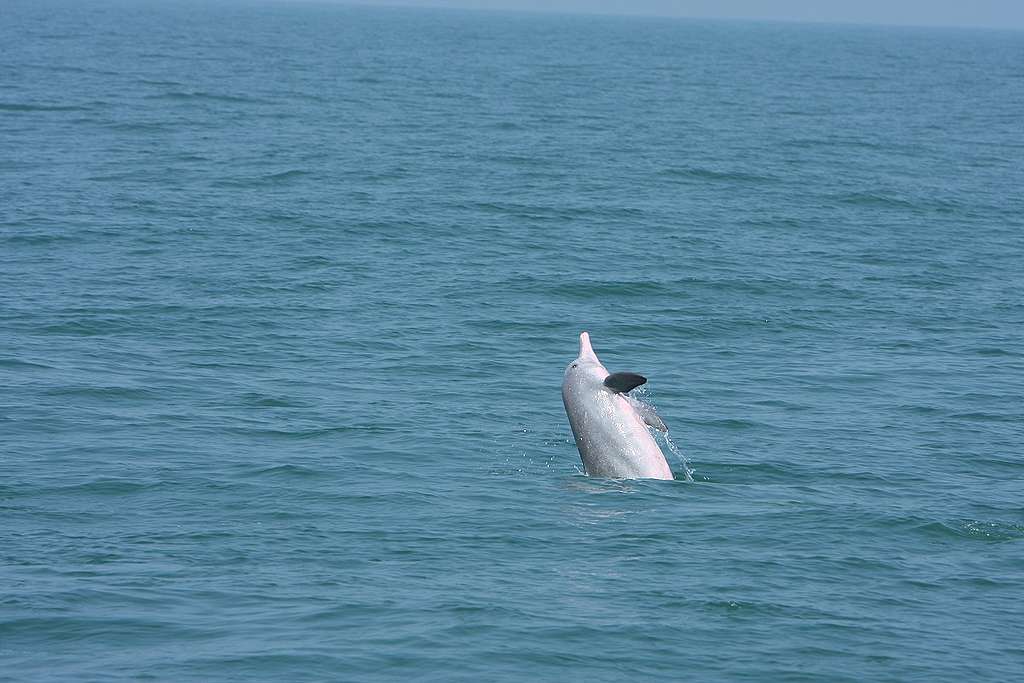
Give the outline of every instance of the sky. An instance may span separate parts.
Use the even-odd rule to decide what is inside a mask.
[[[652,15],[686,17],[911,25],[934,26],[973,26],[1024,29],[1024,0],[349,0],[354,4],[379,5],[398,5],[541,11]]]

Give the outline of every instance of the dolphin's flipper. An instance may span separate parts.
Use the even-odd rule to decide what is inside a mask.
[[[604,385],[610,389],[618,393],[625,393],[647,382],[647,378],[635,373],[621,372],[610,374],[604,381]]]
[[[626,397],[644,422],[651,427],[661,432],[668,433],[668,427],[657,413],[654,406],[633,397]]]

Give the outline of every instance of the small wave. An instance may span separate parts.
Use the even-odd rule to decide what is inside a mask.
[[[853,205],[903,209],[912,209],[917,207],[913,202],[900,198],[878,193],[866,192],[854,192],[834,196],[835,199],[841,203]]]
[[[930,536],[950,538],[961,538],[988,541],[1012,541],[1024,539],[1024,525],[991,521],[965,519],[951,522],[934,521],[916,524],[915,530]]]
[[[73,397],[115,399],[128,399],[135,400],[156,398],[158,396],[149,389],[134,387],[100,386],[70,386],[51,389],[45,393],[50,396],[61,397]]]
[[[137,644],[143,642],[166,644],[176,638],[188,637],[198,632],[173,623],[136,618],[120,617],[73,617],[66,614],[60,614],[55,616],[30,616],[10,619],[0,623],[0,639],[7,638],[11,641],[36,637],[40,633],[44,633],[54,642],[85,642],[112,638],[121,643]],[[78,576],[96,576],[90,572]]]
[[[811,406],[782,399],[772,398],[752,401],[753,405],[771,408],[777,408],[789,411],[802,411],[809,410]]]
[[[880,76],[874,74],[866,75],[847,73],[837,73],[823,76],[825,80],[844,81],[867,82],[871,82],[880,80]]]
[[[244,96],[231,95],[205,92],[199,91],[194,92],[178,91],[171,91],[169,92],[147,96],[146,99],[166,100],[177,101],[205,101],[240,104],[266,104],[266,100]]]
[[[161,132],[175,128],[177,124],[165,122],[121,122],[108,125],[110,129],[122,132],[135,132],[150,133]]]
[[[645,214],[645,210],[637,207],[599,205],[553,206],[538,204],[527,204],[504,202],[485,201],[466,203],[461,202],[450,204],[455,209],[470,209],[495,214],[539,221],[562,221],[580,218],[596,217],[605,220],[616,217],[625,218],[642,218]],[[514,161],[517,157],[490,157],[494,161],[506,162]]]
[[[88,111],[90,108],[73,105],[48,105],[20,103],[4,103],[0,102],[0,111],[17,112],[54,112],[77,111]]]
[[[249,393],[242,396],[243,401],[247,404],[258,407],[280,407],[284,408],[293,407],[300,407],[306,404],[286,398],[272,396],[256,393]]]
[[[164,87],[180,87],[184,85],[183,83],[176,81],[160,80],[156,80],[141,78],[136,82],[143,84]]]
[[[542,167],[546,164],[540,161],[535,157],[523,154],[513,153],[490,155],[485,158],[489,161],[521,167]],[[513,128],[505,128],[496,125],[495,127],[504,130],[510,130]]]
[[[307,440],[335,434],[341,434],[350,432],[387,433],[391,430],[384,427],[372,425],[365,426],[344,426],[315,429],[296,430],[274,429],[254,429],[239,427],[229,429],[233,433],[248,436],[288,439],[289,440]]]
[[[299,267],[308,268],[312,268],[325,267],[335,265],[335,261],[327,256],[319,255],[310,255],[295,258],[293,262]],[[269,216],[272,221],[295,220],[298,218],[287,217],[280,215]]]
[[[542,280],[533,280],[533,287],[526,288],[543,288],[551,293],[572,299],[589,300],[601,300],[611,297],[650,297],[660,295],[667,295],[674,292],[673,288],[663,283],[653,281],[607,282],[589,281],[562,283],[552,286]]]
[[[699,422],[703,426],[721,428],[729,430],[742,430],[753,429],[765,426],[764,423],[752,420],[732,418],[722,418],[724,419],[704,420]]]
[[[125,479],[102,478],[87,482],[58,488],[53,491],[63,495],[74,494],[115,495],[123,495],[144,492],[160,484],[153,482],[147,482]]]
[[[323,476],[324,472],[303,466],[291,464],[280,465],[262,468],[252,471],[249,474],[256,477],[292,478],[311,478]]]
[[[999,414],[984,412],[970,412],[968,413],[959,413],[951,415],[950,418],[954,419],[981,422],[1020,422],[1022,416],[1015,414]]]
[[[701,609],[710,613],[734,617],[743,616],[748,618],[753,617],[777,617],[781,615],[810,616],[818,616],[818,611],[809,606],[798,607],[777,603],[763,601],[718,599],[720,600],[705,600],[698,603]]]
[[[784,147],[802,149],[810,149],[818,147],[827,147],[831,146],[831,141],[825,138],[795,138],[779,142],[779,146]],[[795,112],[788,115],[800,115]]]
[[[284,184],[295,179],[310,175],[310,172],[298,169],[292,169],[257,177],[241,178],[229,178],[216,181],[212,185],[219,187],[256,187],[268,185]]]
[[[739,171],[721,171],[699,167],[687,167],[683,168],[672,168],[660,170],[659,175],[666,177],[686,178],[730,182],[753,183],[762,183],[777,182],[778,178],[774,176],[750,173]]]
[[[115,182],[119,183],[131,179],[136,176],[136,172],[132,171],[124,172],[103,175],[92,175],[85,178],[87,181],[94,182]]]
[[[0,358],[0,368],[19,369],[54,369],[54,366],[39,363],[16,358]]]
[[[104,320],[75,320],[47,325],[40,330],[48,334],[79,336],[97,336],[110,334],[132,328],[128,322]]]
[[[263,177],[262,180],[272,182],[276,182],[305,176],[310,174],[307,171],[295,169],[285,171],[268,175]]]
[[[807,479],[807,472],[791,464],[777,464],[766,462],[750,463],[717,463],[702,461],[701,466],[701,479],[718,484],[738,484],[742,485],[757,484],[771,484],[776,483],[793,484]]]
[[[975,353],[982,356],[993,357],[1019,357],[1024,356],[1024,353],[1013,351],[999,347],[984,347],[975,349]]]
[[[962,204],[955,200],[937,197],[910,199],[877,192],[856,192],[834,195],[832,196],[841,203],[858,206],[927,211],[949,214],[962,210]]]

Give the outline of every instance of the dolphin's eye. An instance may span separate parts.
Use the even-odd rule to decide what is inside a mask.
[[[570,367],[572,368],[576,368],[578,364],[576,363],[572,363]]]

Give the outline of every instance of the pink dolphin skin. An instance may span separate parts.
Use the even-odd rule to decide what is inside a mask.
[[[589,476],[617,479],[673,479],[673,475],[661,450],[649,431],[649,426],[665,431],[666,427],[650,405],[628,396],[628,391],[645,382],[645,378],[632,373],[609,373],[594,352],[587,332],[581,332],[579,356],[566,368],[562,386],[562,396],[566,411],[585,470]]]

